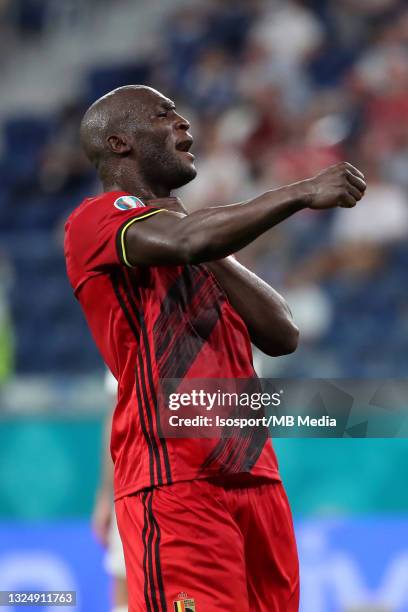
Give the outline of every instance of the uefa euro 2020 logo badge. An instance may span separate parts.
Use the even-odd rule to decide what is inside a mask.
[[[142,201],[138,198],[134,196],[121,196],[115,200],[114,205],[116,208],[122,211],[126,211],[132,209],[145,207]]]

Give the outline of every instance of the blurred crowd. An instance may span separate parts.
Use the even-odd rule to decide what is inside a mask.
[[[130,48],[128,60],[121,65],[97,66],[86,74],[83,86],[54,117],[10,117],[2,127],[3,152],[0,161],[0,228],[3,258],[7,261],[7,304],[14,327],[16,373],[87,373],[101,367],[66,281],[61,250],[62,221],[82,198],[100,189],[78,146],[78,125],[84,110],[95,98],[120,85],[139,82],[150,84],[174,99],[180,111],[191,121],[199,177],[179,192],[188,210],[245,200],[265,190],[305,178],[344,158],[364,172],[369,185],[365,199],[353,210],[339,208],[322,214],[306,210],[266,234],[237,256],[287,297],[301,331],[301,344],[296,354],[277,360],[256,356],[259,373],[265,376],[340,377],[405,377],[408,372],[408,297],[404,285],[408,256],[408,6],[400,0],[214,0],[177,5],[167,18],[159,18],[155,33],[146,33],[150,52],[134,54]],[[0,1],[4,32],[17,39],[50,27],[50,11],[56,11],[53,0]],[[0,300],[6,292],[0,273]],[[76,1],[67,3],[75,14]]]

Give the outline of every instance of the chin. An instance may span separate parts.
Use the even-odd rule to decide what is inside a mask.
[[[194,165],[192,164],[183,168],[182,171],[177,174],[179,175],[172,177],[174,178],[173,183],[171,189],[177,189],[185,185],[193,180],[197,175],[197,171]]]

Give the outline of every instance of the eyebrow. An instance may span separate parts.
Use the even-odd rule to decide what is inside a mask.
[[[166,109],[167,110],[175,110],[176,106],[175,105],[173,102],[166,100],[164,100],[160,102],[160,106]]]

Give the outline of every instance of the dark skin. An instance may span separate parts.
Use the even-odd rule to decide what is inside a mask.
[[[187,214],[179,199],[171,197],[171,191],[195,178],[194,157],[188,152],[192,142],[188,121],[178,114],[172,101],[150,88],[132,86],[117,90],[95,104],[85,115],[81,131],[82,142],[89,157],[98,167],[105,191],[122,190],[142,198],[146,203],[166,210],[138,223],[132,224],[126,232],[125,245],[128,260],[135,266],[148,266],[205,264],[216,277],[232,305],[244,320],[253,343],[266,354],[276,356],[293,352],[297,347],[299,331],[292,319],[289,308],[282,296],[266,283],[229,256],[243,248],[259,236],[295,213],[306,208],[322,210],[338,207],[354,207],[364,194],[366,185],[362,172],[345,162],[331,167],[314,177],[279,189],[268,191],[254,199],[226,206],[208,208]]]

